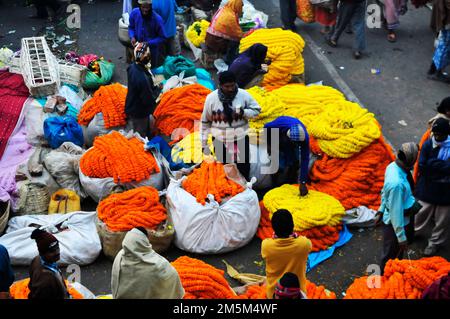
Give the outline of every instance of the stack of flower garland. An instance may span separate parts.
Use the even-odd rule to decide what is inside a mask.
[[[160,102],[154,112],[153,115],[156,121],[156,126],[161,132],[167,136],[171,136],[176,131],[174,130],[183,128],[191,132],[194,132],[195,126],[194,128],[195,121],[200,121],[206,97],[212,91],[199,84],[190,85],[173,89],[163,94]]]
[[[146,186],[111,195],[101,201],[97,209],[99,219],[107,225],[110,230],[115,232],[128,231],[136,227],[144,227],[148,229],[154,229],[168,218],[165,207],[160,203],[159,198],[158,191],[152,187]]]
[[[102,86],[95,92],[92,98],[85,102],[78,116],[78,123],[81,125],[88,125],[95,115],[102,112],[106,129],[120,126],[126,126],[125,101],[128,89],[117,83],[109,85]]]
[[[363,277],[355,279],[352,285],[347,289],[345,299],[420,299],[424,290],[435,281],[446,275],[450,272],[450,262],[441,257],[433,257],[429,258],[424,258],[417,260],[389,260],[385,267],[384,276]]]
[[[196,198],[198,202],[205,206],[206,202],[208,193],[209,194],[213,195],[215,200],[219,203],[221,203],[223,198],[230,196],[232,197],[244,191],[243,187],[235,182],[227,178],[225,173],[223,164],[216,162],[208,162],[204,161],[199,168],[197,168],[183,181],[182,185],[184,189]]]
[[[306,294],[308,299],[337,299],[335,292],[330,291],[323,286],[318,286],[308,280],[306,282],[306,290],[307,290]],[[250,285],[244,294],[238,296],[239,299],[267,299],[266,290],[266,285]]]
[[[198,164],[202,162],[204,158],[204,154],[202,150],[202,145],[199,132],[194,132],[186,136],[172,147],[171,155],[173,162],[178,163],[182,162],[188,164],[193,163]],[[208,139],[208,143],[211,153],[214,154],[214,150],[212,140],[212,135],[210,135]]]
[[[80,169],[84,175],[94,178],[101,178],[114,177],[114,183],[128,183],[134,181],[139,182],[149,178],[151,174],[159,173],[160,170],[157,162],[151,153],[145,151],[143,142],[135,137],[128,139],[117,131],[111,133],[103,136],[96,137],[92,148],[87,151],[81,158],[80,163]]]
[[[267,56],[272,62],[269,67],[268,73],[264,77],[262,85],[265,87],[278,87],[287,84],[291,79],[291,75],[299,75],[304,73],[304,62],[302,54],[305,43],[301,36],[291,31],[286,31],[279,28],[274,29],[259,29],[253,32],[249,35],[241,40],[239,49],[240,53],[250,48],[253,44],[260,43],[268,47],[268,51]]]
[[[186,36],[193,45],[199,48],[201,44],[205,42],[206,35],[207,29],[208,29],[210,24],[209,22],[205,20],[200,20],[202,21],[196,21],[191,25],[189,27],[186,32]]]
[[[318,251],[326,249],[339,240],[339,232],[342,228],[342,217],[345,212],[341,204],[334,198],[326,194],[311,190],[307,196],[303,197],[298,197],[298,186],[290,185],[284,185],[268,192],[260,203],[262,218],[257,232],[257,236],[262,239],[273,237],[273,231],[270,220],[274,212],[279,209],[286,209],[290,211],[294,220],[294,231],[299,235],[305,236],[311,240],[313,247],[313,251]]]
[[[29,296],[30,291],[28,286],[30,281],[30,277],[25,279],[21,280],[14,283],[10,288],[10,295],[12,299],[28,299],[28,294]],[[80,293],[73,287],[70,284],[66,279],[65,281],[66,285],[68,288],[68,292],[70,296],[74,299],[84,299],[82,294]]]

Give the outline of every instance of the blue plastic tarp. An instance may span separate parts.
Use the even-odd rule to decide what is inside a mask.
[[[329,249],[317,252],[310,253],[308,258],[307,265],[307,272],[308,272],[321,263],[332,256],[336,249],[344,245],[349,242],[353,235],[351,234],[346,225],[342,225],[344,226],[339,234],[339,238],[337,242],[332,246]]]

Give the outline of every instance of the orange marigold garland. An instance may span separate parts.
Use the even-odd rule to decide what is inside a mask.
[[[204,161],[199,168],[197,168],[183,181],[182,185],[185,190],[195,197],[200,204],[205,205],[208,194],[214,195],[215,200],[219,203],[221,203],[223,198],[229,196],[234,196],[244,191],[243,187],[232,180],[228,179],[225,173],[223,164],[216,162],[211,162],[211,163]]]
[[[148,229],[156,229],[157,226],[167,219],[167,215],[165,207],[160,203],[158,191],[154,187],[144,186],[121,193],[113,194],[100,202],[97,209],[99,219],[103,221],[111,231],[121,232],[119,231],[128,231],[133,228],[142,226]]]
[[[200,121],[206,97],[212,91],[199,84],[194,84],[179,88],[175,88],[163,94],[161,100],[158,105],[153,114],[155,118],[155,125],[162,133],[170,137],[175,130],[175,129],[184,128],[192,132],[194,131],[194,121]]]
[[[330,291],[323,286],[318,286],[308,280],[306,282],[306,290],[307,290],[306,294],[308,299],[337,299],[335,292]],[[239,299],[267,299],[266,294],[266,285],[250,285],[244,294],[238,296]]]
[[[381,201],[381,197],[380,193],[384,183],[384,176],[387,165],[395,159],[394,155],[390,146],[385,143],[383,137],[381,137],[359,153],[347,159],[332,158],[325,154],[322,158],[316,161],[313,166],[310,175],[312,182],[311,189],[319,191],[330,195],[339,200],[345,209],[349,209],[360,206],[366,206],[372,209],[378,209]]]
[[[327,249],[334,244],[339,240],[339,233],[342,229],[341,224],[335,227],[326,225],[326,226],[315,227],[301,232],[295,232],[300,236],[304,236],[311,240],[312,244],[312,251],[315,252]],[[273,229],[271,225],[270,217],[270,213],[265,207],[262,201],[260,201],[261,217],[259,226],[256,235],[262,240],[268,238],[272,238],[273,234]]]
[[[224,271],[216,268],[200,260],[192,258],[186,256],[182,256],[175,260],[172,264],[179,274],[182,284],[185,290],[185,295],[184,299],[231,299],[237,297],[233,291],[224,277]]]
[[[435,281],[446,275],[450,272],[450,262],[441,257],[432,257],[416,260],[397,260],[399,259],[389,260],[385,267],[384,276],[363,277],[355,279],[352,285],[348,288],[344,299],[420,299],[424,290]],[[370,288],[368,282],[371,283]],[[379,285],[375,285],[378,281]]]
[[[128,139],[117,131],[113,131],[112,133],[94,138],[93,148],[89,149],[81,158],[80,163],[80,168],[84,175],[94,178],[102,178],[113,177],[115,183],[128,183],[134,181],[139,182],[149,178],[151,174],[160,172],[159,166],[154,157],[151,153],[145,151],[143,142],[135,137]]]
[[[28,294],[29,296],[30,291],[28,286],[30,281],[30,277],[25,279],[21,280],[14,283],[13,284],[10,288],[10,295],[12,299],[28,299]],[[71,286],[67,280],[65,280],[66,286],[67,288],[68,286],[68,292],[70,296],[74,299],[84,299],[82,294],[78,292],[75,288]]]
[[[95,115],[101,112],[103,115],[105,128],[109,128],[121,126],[126,126],[125,102],[127,93],[127,89],[118,83],[115,83],[110,85],[102,86],[95,92],[92,98],[85,102],[80,111],[78,117],[78,123],[81,125],[88,125]]]
[[[420,152],[422,148],[424,143],[431,137],[431,131],[429,128],[423,135],[419,143],[419,148],[418,159],[415,164],[414,167],[413,177],[415,182],[417,182],[418,177],[419,173],[419,166],[418,168],[420,156]]]

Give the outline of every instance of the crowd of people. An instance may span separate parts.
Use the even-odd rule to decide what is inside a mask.
[[[434,256],[448,239],[450,221],[450,96],[438,106],[438,115],[429,121],[430,137],[421,148],[415,143],[404,143],[397,152],[397,159],[386,168],[381,205],[379,209],[380,221],[383,225],[383,248],[380,262],[382,270],[389,259],[401,258],[414,240],[414,235],[432,229],[424,255]],[[243,0],[230,0],[214,14],[206,38],[207,49],[222,53],[230,68],[218,74],[218,89],[207,95],[201,118],[201,135],[202,149],[206,156],[210,156],[210,149],[207,145],[208,134],[212,135],[216,159],[223,163],[236,163],[241,174],[249,181],[249,120],[256,117],[261,111],[259,104],[244,88],[257,85],[267,70],[267,47],[258,43],[238,55],[239,42],[243,35],[237,19],[242,13]],[[168,55],[179,55],[172,43],[176,26],[174,15],[176,4],[175,0],[138,0],[138,7],[131,10],[129,32],[133,53],[133,61],[128,68],[128,88],[124,110],[133,129],[143,137],[153,137],[154,131],[151,115],[155,109],[162,88],[155,83],[148,66],[154,67],[159,64],[162,46],[168,44],[168,49],[163,51]],[[113,298],[183,298],[184,290],[176,270],[165,258],[154,251],[144,228],[135,228],[127,233],[112,267],[111,285]],[[293,217],[287,209],[275,211],[271,219],[274,235],[261,243],[261,255],[265,262],[267,298],[284,299],[306,299],[306,277],[307,259],[312,247],[311,240],[294,233]],[[273,179],[279,183],[299,184],[299,197],[308,195],[309,134],[304,124],[296,118],[282,116],[264,126],[270,132],[276,129],[279,134],[279,155],[281,166]],[[30,265],[29,299],[64,299],[69,297],[64,277],[57,263],[60,257],[58,240],[50,233],[37,229],[30,235],[36,242],[39,253]],[[365,47],[365,0],[343,1],[329,9],[316,8],[316,20],[324,25],[330,45],[336,46],[340,36],[351,21],[351,31],[356,33],[354,58],[359,58]],[[434,73],[438,73],[449,63],[447,28],[450,24],[450,14],[436,15],[436,30],[444,31],[433,59]],[[395,41],[395,30],[399,24],[399,17],[407,11],[405,1],[386,0],[384,9],[389,42]],[[0,298],[6,298],[14,277],[7,250],[0,245]],[[283,28],[295,30],[295,0],[280,0]],[[443,6],[435,5],[434,12],[449,12],[448,1],[442,1]],[[411,172],[418,161],[418,176],[415,181]],[[437,285],[445,285],[449,291],[449,281],[441,279]]]

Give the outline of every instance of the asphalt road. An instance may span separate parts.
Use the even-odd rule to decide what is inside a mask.
[[[388,43],[384,30],[378,29],[367,30],[368,53],[360,60],[353,60],[351,53],[352,36],[344,33],[337,48],[328,47],[319,31],[319,26],[315,24],[307,25],[297,20],[299,33],[309,40],[304,51],[306,83],[319,82],[338,88],[345,83],[366,108],[374,113],[382,125],[384,134],[395,147],[406,141],[418,141],[425,129],[427,120],[434,115],[437,103],[450,92],[448,85],[427,80],[425,75],[433,53],[433,35],[429,27],[430,10],[424,8],[417,10],[410,7],[409,13],[402,17],[397,43]],[[355,278],[364,275],[368,265],[377,263],[381,252],[381,229],[352,229],[353,237],[347,245],[336,250],[335,255],[307,274],[308,279],[317,284],[322,284],[335,292],[339,298]],[[83,1],[81,7],[81,30],[75,34],[79,53],[95,53],[113,61],[116,65],[114,80],[126,84],[126,67],[124,49],[117,40],[117,24],[122,8],[121,1],[97,1],[91,4]],[[21,36],[34,36],[46,23],[25,18],[33,9],[16,6],[13,1],[3,1],[0,10],[3,16],[0,26],[0,46],[7,45],[18,48]],[[264,274],[264,268],[261,262],[259,238],[254,238],[248,245],[236,251],[222,255],[208,256],[190,255],[201,259],[217,267],[224,269],[223,258],[242,272]],[[101,255],[94,264],[82,268],[81,283],[97,294],[110,294],[110,278],[112,262]],[[255,7],[269,14],[269,27],[280,27],[278,0],[252,0]],[[411,247],[411,258],[420,258],[427,241],[419,237]],[[171,261],[186,253],[173,247],[163,255]],[[28,276],[26,267],[15,267],[16,275],[18,279]],[[82,204],[85,210],[96,208],[94,203],[88,201]],[[439,253],[450,260],[450,250],[448,246]],[[371,73],[371,68],[378,68],[381,72],[377,76]],[[329,61],[325,64],[317,58],[321,54]],[[339,77],[330,74],[329,70],[334,68]],[[407,126],[399,125],[400,120],[406,121]],[[231,286],[238,286],[237,282],[230,280]],[[11,30],[16,30],[15,34],[7,34]],[[8,15],[2,13],[7,9]]]

